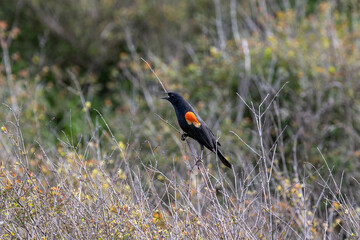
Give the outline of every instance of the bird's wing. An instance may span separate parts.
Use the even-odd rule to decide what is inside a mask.
[[[214,134],[210,128],[207,125],[201,118],[193,108],[192,108],[188,117],[191,117],[186,121],[191,120],[192,114],[194,114],[198,123],[201,123],[197,126],[194,125],[196,124],[191,124],[188,126],[189,130],[191,129],[189,136],[193,137],[194,139],[198,140],[198,142],[206,147],[211,151],[215,151],[216,147],[216,145],[221,146],[219,142],[217,142]],[[193,135],[195,136],[190,136]]]
[[[214,138],[215,138],[215,136],[211,129],[206,126]],[[221,146],[220,142],[217,141],[217,145],[220,146]]]
[[[199,140],[201,139],[202,144],[209,149],[209,150],[214,151],[216,147],[216,140],[214,134],[204,121],[201,121],[201,126],[198,133]]]

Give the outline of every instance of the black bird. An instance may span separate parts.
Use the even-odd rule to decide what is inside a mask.
[[[219,158],[226,167],[232,168],[231,163],[225,158],[223,154],[219,148],[221,146],[219,142],[217,142],[213,133],[203,120],[200,117],[194,109],[180,94],[173,92],[167,92],[168,96],[162,98],[169,101],[173,106],[175,110],[179,125],[184,132],[182,136],[182,141],[188,136],[194,139],[200,144],[201,148],[201,157],[202,157],[204,146],[214,153],[218,153],[217,154]]]

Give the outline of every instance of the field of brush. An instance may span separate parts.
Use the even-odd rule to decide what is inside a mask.
[[[360,239],[360,3],[356,1],[324,0],[259,0],[249,1],[227,0],[171,1],[159,0],[139,1],[95,0],[79,1],[13,0],[0,3],[0,239]],[[168,102],[161,99],[164,95],[160,80],[168,91],[177,91],[191,103],[221,143],[223,151],[234,169],[225,168],[210,151],[206,151],[202,163],[194,165],[200,152],[200,145],[192,140],[182,141],[174,110]]]

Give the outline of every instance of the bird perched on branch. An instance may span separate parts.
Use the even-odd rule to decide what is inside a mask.
[[[204,149],[204,146],[211,151],[216,154],[224,165],[232,169],[231,163],[225,158],[223,154],[219,148],[221,146],[219,142],[217,142],[215,137],[213,133],[203,120],[200,117],[194,109],[180,94],[173,92],[167,92],[167,96],[162,98],[169,101],[173,106],[175,110],[179,125],[184,132],[182,136],[182,140],[185,140],[187,136],[191,137],[199,143],[201,147],[201,151],[200,158],[201,160]]]

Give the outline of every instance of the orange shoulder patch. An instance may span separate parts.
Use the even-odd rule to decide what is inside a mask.
[[[193,124],[193,125],[198,128],[202,125],[200,123],[193,112],[190,111],[185,114],[185,119],[189,125]]]

